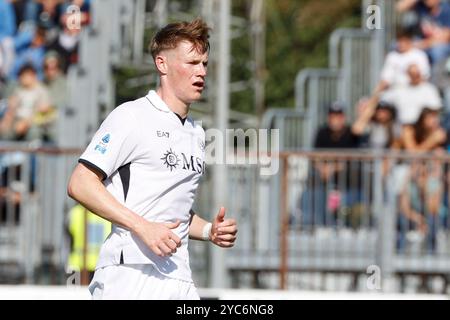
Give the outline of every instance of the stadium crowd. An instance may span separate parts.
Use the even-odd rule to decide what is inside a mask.
[[[25,141],[38,141],[50,144],[55,142],[55,127],[58,111],[65,103],[67,96],[67,88],[65,76],[70,65],[77,63],[78,55],[78,45],[81,27],[89,23],[90,0],[0,0],[0,140]]]
[[[447,1],[435,0],[399,0],[396,7],[402,19],[392,49],[386,56],[379,80],[370,97],[362,97],[355,107],[356,118],[353,122],[347,116],[348,106],[338,101],[328,107],[327,123],[317,131],[313,145],[316,149],[346,149],[363,148],[375,150],[394,150],[433,155],[444,155],[450,151],[450,5]],[[398,201],[398,250],[404,249],[407,235],[413,231],[425,240],[425,249],[433,252],[436,248],[436,238],[439,228],[450,228],[448,216],[450,171],[446,162],[435,156],[430,160],[400,160],[395,163],[385,164],[383,170],[385,181],[394,182]],[[359,225],[361,221],[354,218],[361,215],[361,204],[369,202],[373,195],[363,191],[364,179],[372,179],[362,171],[364,165],[318,160],[310,174],[311,187],[303,193],[300,202],[303,225],[336,225],[339,213],[343,207],[347,208],[347,225]],[[395,177],[388,181],[388,176]]]

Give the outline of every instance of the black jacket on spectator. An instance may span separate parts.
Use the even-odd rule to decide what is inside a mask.
[[[351,128],[347,125],[339,136],[334,135],[328,126],[320,128],[315,138],[314,148],[325,149],[355,149],[359,147],[360,143],[360,137],[352,133]],[[343,178],[346,189],[356,188],[356,189],[362,186],[361,177],[361,165],[357,162],[351,164],[351,161],[345,161],[346,168],[343,172],[334,174],[328,182],[314,179],[313,181],[321,181],[318,183],[330,183],[337,185],[339,184],[339,180]],[[312,170],[312,174],[314,175],[318,174],[317,170]]]
[[[341,149],[348,149],[357,148],[359,145],[359,136],[353,134],[349,126],[345,127],[344,132],[340,136],[334,137],[334,135],[328,126],[321,128],[318,132],[315,139],[314,146],[315,148],[332,149],[338,148]]]
[[[70,65],[75,64],[78,62],[78,45],[73,48],[72,50],[68,50],[59,44],[58,38],[51,43],[46,47],[47,51],[54,51],[58,53],[61,59],[63,73],[67,74]]]

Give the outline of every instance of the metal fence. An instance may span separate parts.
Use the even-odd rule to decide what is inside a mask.
[[[227,256],[228,265],[235,286],[255,286],[273,288],[370,291],[371,287],[367,283],[370,271],[377,274],[381,291],[447,291],[450,278],[450,224],[448,219],[449,183],[449,156],[438,157],[386,153],[376,154],[369,152],[315,152],[283,153],[279,187],[263,195],[261,187],[267,182],[265,177],[254,178],[245,184],[255,186],[250,198],[256,197],[263,206],[253,206],[255,216],[233,212],[239,219],[241,232],[238,244]],[[267,209],[264,202],[279,203],[278,210]],[[239,208],[239,197],[229,197],[231,206]],[[343,280],[346,284],[342,287],[336,285]]]
[[[0,281],[4,283],[61,283],[65,281],[65,274],[64,270],[68,251],[68,239],[64,236],[66,215],[73,203],[66,195],[66,188],[68,177],[74,166],[79,150],[61,150],[54,148],[33,148],[26,146],[11,145],[0,148],[0,269]]]
[[[301,135],[302,139],[301,144],[294,145],[297,146],[311,147],[312,141],[312,135],[316,130],[319,125],[325,121],[327,109],[328,105],[334,101],[339,100],[342,89],[343,78],[340,69],[313,69],[307,68],[298,73],[295,84],[296,104],[296,112],[304,115],[304,122],[302,123],[303,131]],[[283,122],[287,117],[279,112],[264,114],[266,118],[270,116],[276,118],[281,117]],[[276,128],[284,128],[281,125]]]
[[[340,69],[342,78],[339,95],[339,99],[349,105],[348,115],[353,119],[354,113],[353,107],[360,98],[371,93],[377,82],[381,65],[376,63],[376,57],[381,54],[377,50],[377,43],[374,34],[362,29],[338,29],[330,36],[330,67],[334,69]]]

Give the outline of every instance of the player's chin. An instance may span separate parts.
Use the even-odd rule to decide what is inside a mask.
[[[192,95],[192,99],[196,101],[200,99],[202,95],[203,91],[203,87],[202,89],[198,88],[196,89],[195,89]]]

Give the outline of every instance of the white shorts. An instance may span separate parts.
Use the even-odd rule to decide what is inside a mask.
[[[89,290],[94,300],[103,299],[116,300],[114,299],[147,300],[199,300],[199,296],[195,287],[194,283],[167,277],[158,272],[152,264],[142,264],[128,265],[122,264],[104,267],[96,270],[93,278],[89,286]]]

